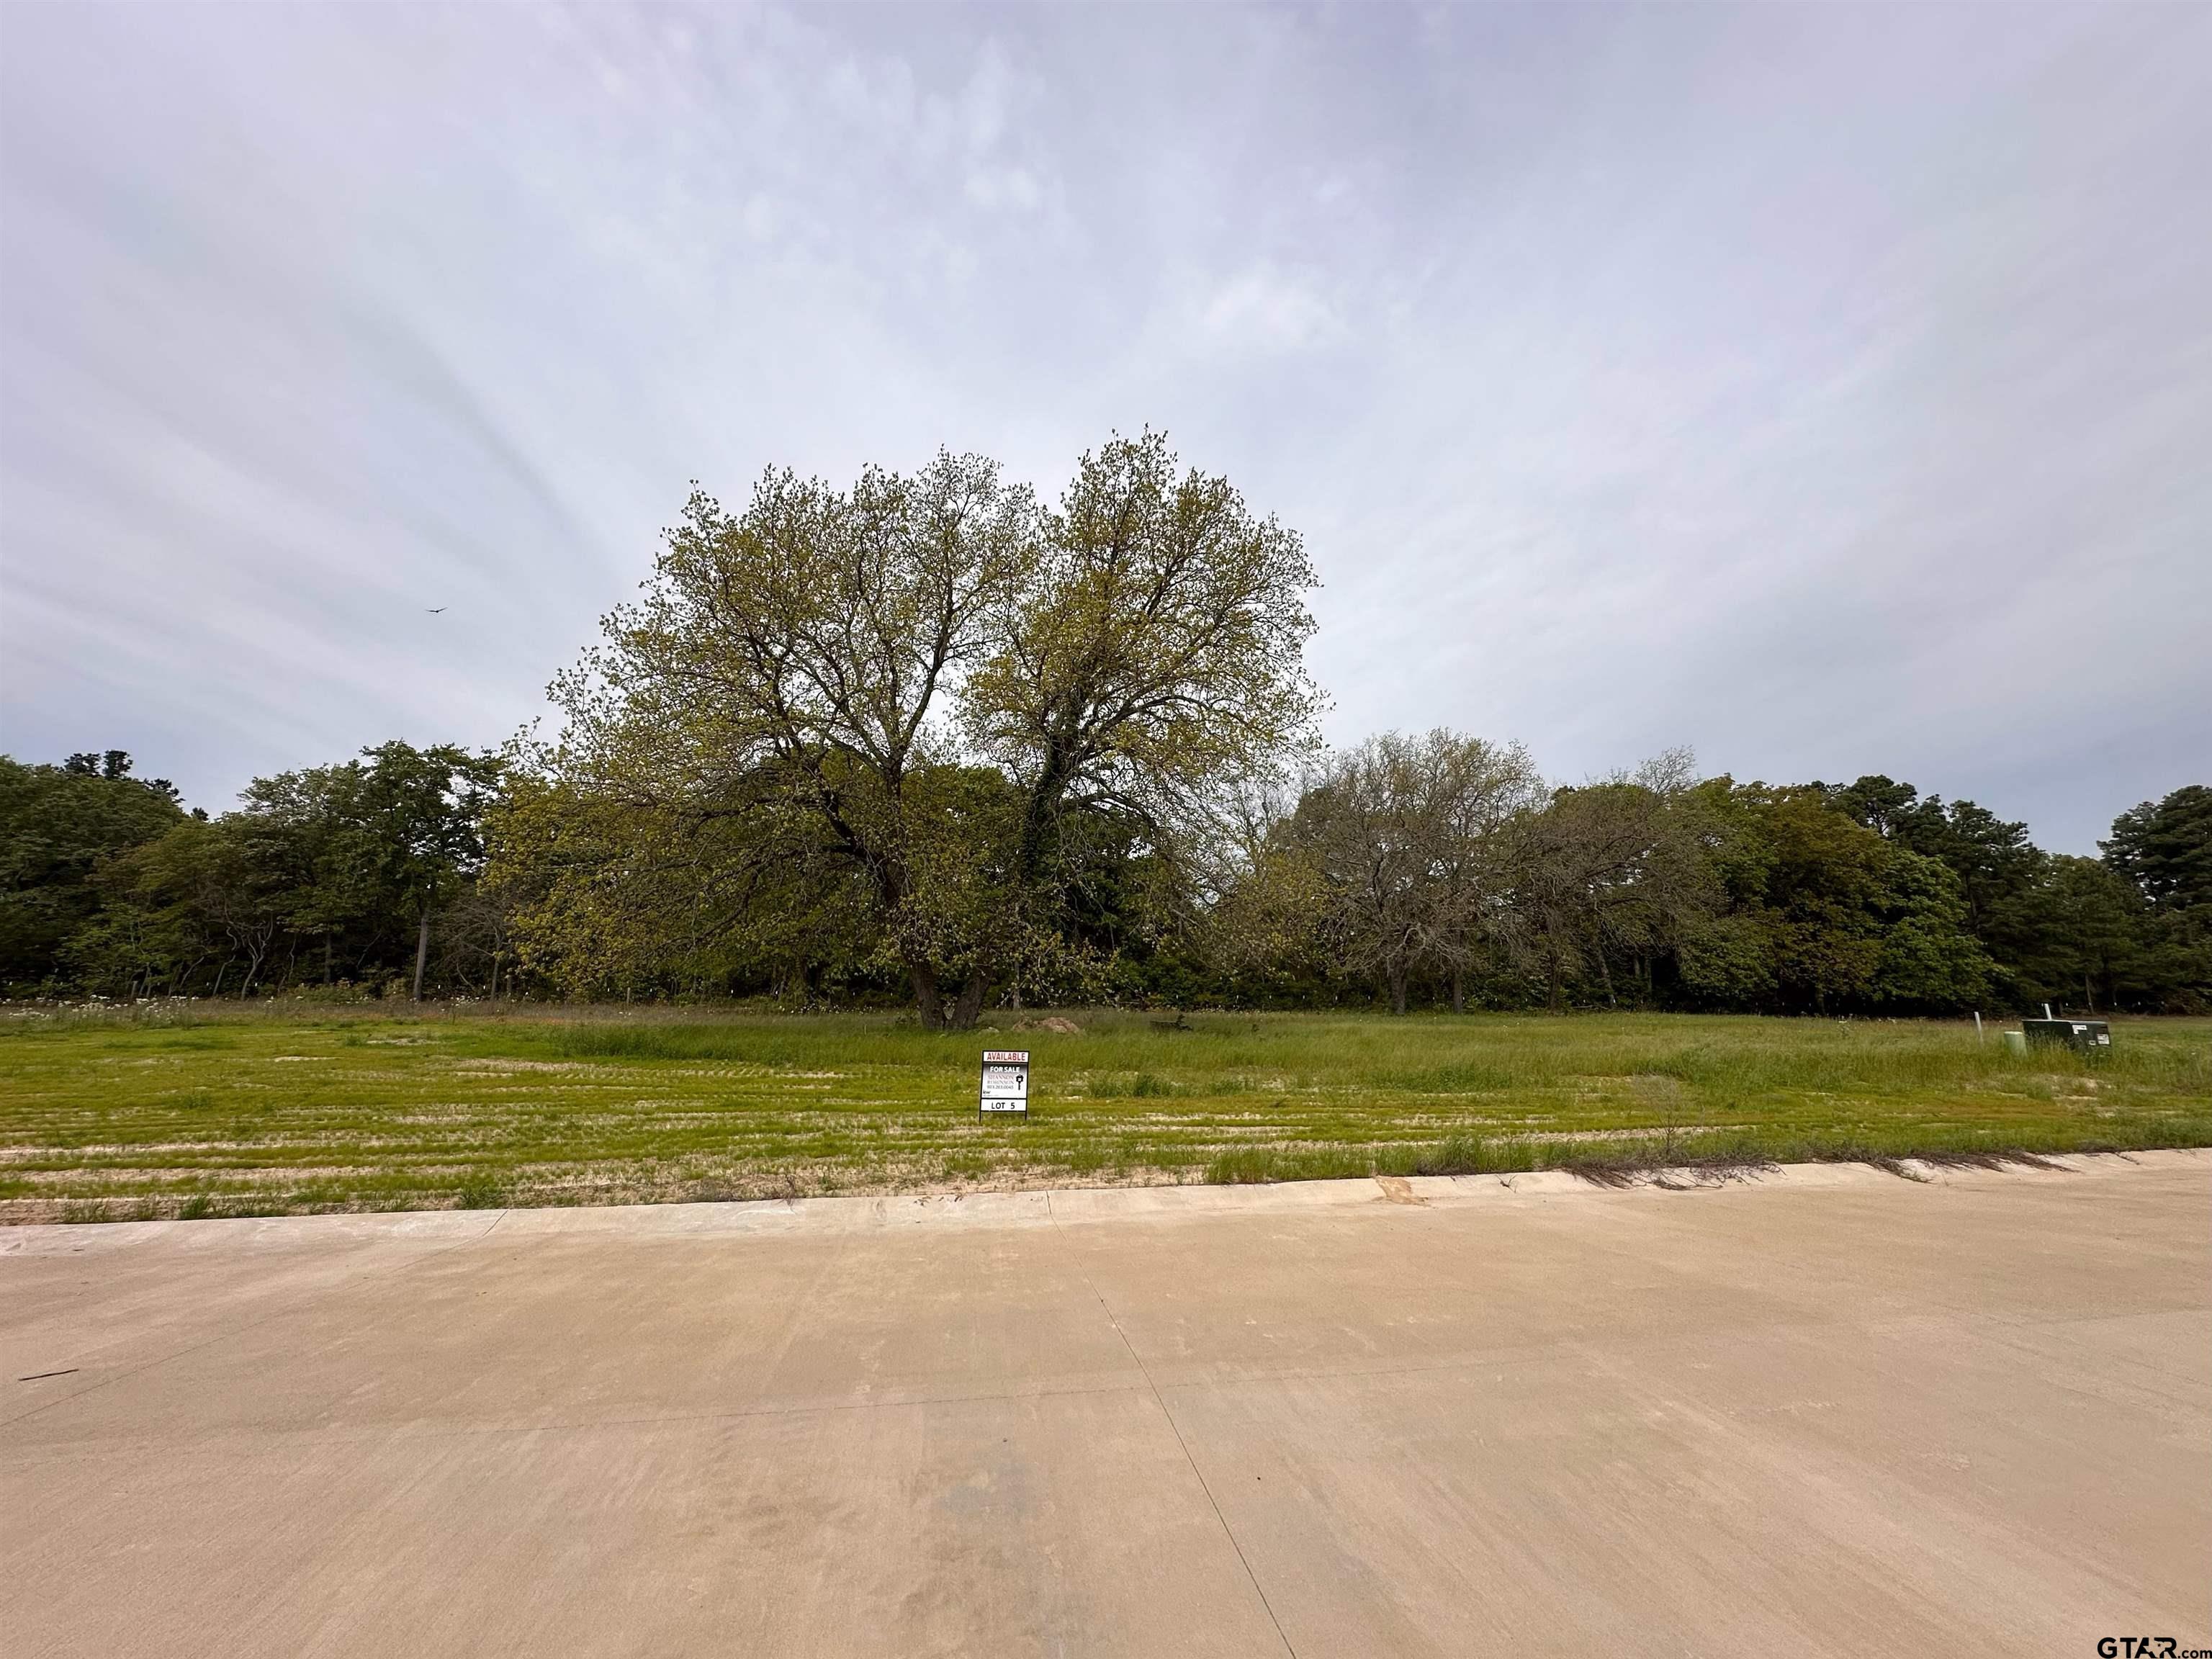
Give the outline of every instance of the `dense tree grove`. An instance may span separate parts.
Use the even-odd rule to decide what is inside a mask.
[[[1784,787],[1692,777],[1678,756],[1632,775],[1547,789],[1524,751],[1438,731],[1328,756],[1215,847],[1164,853],[1130,823],[1091,811],[1060,827],[1050,892],[965,1012],[921,1006],[937,1023],[1026,1000],[1267,1006],[1624,1006],[1794,1012],[1933,1012],[2033,1007],[2183,1012],[2212,1008],[2212,789],[2192,786],[2120,815],[2101,860],[2047,854],[1971,802],[1947,803],[1881,777]],[[851,871],[817,822],[730,805],[684,817],[479,754],[389,743],[347,763],[257,781],[232,813],[188,812],[118,752],[40,766],[0,758],[0,962],[8,994],[186,994],[771,996],[793,1006],[913,1000],[908,942],[866,871]],[[917,793],[945,838],[915,862],[942,910],[1011,902],[1002,848],[1019,845],[1020,803],[980,769],[949,769]]]
[[[348,762],[255,781],[238,809],[217,817],[181,809],[169,784],[134,779],[128,755],[75,756],[58,767],[0,760],[0,969],[10,994],[76,990],[116,997],[171,994],[240,995],[325,987],[418,996],[425,988],[484,994],[514,961],[503,907],[480,883],[484,818],[501,770],[495,757],[444,745],[422,750],[395,741]]]
[[[771,472],[738,514],[695,493],[640,600],[606,618],[605,643],[554,686],[562,732],[495,754],[391,742],[347,761],[255,781],[234,810],[210,817],[114,750],[34,765],[0,757],[0,985],[8,995],[770,996],[787,1006],[906,1002],[927,1024],[967,1026],[988,1007],[1106,1000],[1176,1006],[1626,1006],[1839,1014],[2033,1007],[2201,1012],[2212,1006],[2212,788],[2193,785],[2121,813],[2099,860],[2041,852],[2020,824],[1882,777],[1781,786],[1698,776],[1686,752],[1615,777],[1548,786],[1524,750],[1438,729],[1324,752],[1312,732],[1319,696],[1303,671],[1313,574],[1298,538],[1147,434],[1085,455],[1060,501],[1047,507],[981,458],[945,455],[912,477],[869,470],[848,489]]]

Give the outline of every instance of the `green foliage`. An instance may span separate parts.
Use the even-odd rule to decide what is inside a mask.
[[[1832,805],[1890,842],[1943,864],[1958,879],[1971,928],[1986,939],[1997,912],[2020,895],[2034,878],[2042,855],[2030,845],[2024,823],[2003,821],[1973,802],[1960,800],[1946,806],[1940,796],[1920,797],[1914,787],[1877,775],[1863,777],[1851,786],[1825,787]]]
[[[163,994],[247,996],[268,989],[404,979],[426,951],[440,917],[450,922],[432,982],[466,986],[489,942],[495,958],[502,921],[473,883],[482,860],[481,821],[499,777],[494,760],[447,745],[422,750],[391,742],[349,762],[253,781],[238,810],[215,819],[181,811],[168,785],[131,780],[127,756],[76,757],[64,768],[25,767],[0,757],[0,811],[10,815],[10,921],[42,918],[40,927],[17,926],[14,938],[26,963],[52,985],[123,997]]]
[[[1957,878],[1945,865],[1888,838],[1837,807],[1823,787],[1736,786],[1720,779],[1698,787],[1720,848],[1715,861],[1725,896],[1723,914],[1692,931],[1680,963],[1684,986],[1700,999],[1792,1012],[1841,1012],[1856,1008],[1948,1011],[1975,1006],[1988,988],[1993,965],[1966,928],[1967,908]]]
[[[432,989],[681,999],[767,994],[790,1008],[880,1004],[911,994],[915,962],[973,995],[973,1012],[1025,1002],[1280,1007],[1573,1005],[1847,1013],[2058,1006],[2189,1012],[2212,1006],[2212,908],[2202,897],[2205,791],[2189,788],[2121,816],[2103,860],[2045,854],[1971,801],[1945,802],[1881,777],[1844,787],[1693,782],[1679,757],[1630,775],[1539,793],[1519,752],[1438,732],[1380,739],[1312,772],[1298,797],[1229,779],[1203,823],[1071,794],[1024,854],[1034,794],[1016,770],[916,751],[900,775],[897,904],[813,799],[769,767],[668,800],[619,771],[387,744],[351,761],[254,781],[238,811],[212,820],[182,811],[167,785],[138,782],[121,753],[37,767],[0,758],[0,811],[9,829],[0,903],[16,992],[76,988],[112,997],[295,994],[336,1002],[410,991],[418,946]],[[817,775],[856,819],[881,784],[840,750]]]
[[[100,878],[109,901],[98,921],[73,937],[62,954],[82,983],[112,995],[145,994],[158,986],[222,994],[227,976],[237,995],[251,994],[284,927],[287,912],[308,876],[290,841],[267,823],[234,813],[216,821],[189,819],[104,866]],[[212,981],[200,977],[212,963]]]
[[[245,792],[241,817],[263,835],[288,839],[309,872],[289,920],[308,931],[343,926],[370,915],[416,914],[445,900],[482,866],[483,817],[495,789],[500,769],[495,759],[447,744],[418,750],[403,742],[391,742],[363,751],[361,759],[254,781]]]
[[[1700,918],[1686,930],[1676,953],[1675,966],[1682,988],[1692,1004],[1711,1007],[1759,1008],[1771,1006],[1778,990],[1774,944],[1762,917],[1754,913],[1730,913]]]
[[[2115,988],[2123,982],[2114,960],[2125,961],[2135,1000],[2189,1012],[2212,1007],[2212,788],[2191,785],[2122,814],[2114,824],[2112,839],[2103,844],[2106,866],[2126,883],[2141,902],[2142,914],[2133,939],[2113,941],[2110,922],[2099,915],[2103,943],[2082,945],[2093,977],[2097,962],[2102,961]]]
[[[167,781],[131,778],[130,757],[119,750],[71,757],[63,766],[27,765],[0,755],[0,986],[16,994],[35,991],[56,979],[63,944],[98,916],[102,902],[96,876],[106,861],[159,836],[186,817]]]
[[[2112,838],[2103,844],[2106,863],[2133,885],[2153,908],[2169,912],[2212,912],[2212,787],[2191,786],[2177,790],[2156,803],[2145,802],[2123,814],[2114,822]]]
[[[568,715],[560,742],[527,756],[533,775],[499,820],[494,884],[521,896],[521,936],[538,971],[577,990],[628,978],[733,982],[779,948],[812,963],[829,939],[867,972],[904,978],[927,1024],[965,1026],[997,995],[1103,988],[1127,938],[1157,932],[1146,911],[1200,828],[1210,789],[1269,766],[1304,736],[1316,698],[1300,665],[1312,573],[1295,534],[1254,518],[1226,481],[1180,470],[1163,439],[1150,434],[1085,455],[1058,510],[1046,511],[983,458],[944,456],[911,478],[871,468],[848,490],[771,471],[738,515],[696,492],[640,601],[605,619],[606,643],[554,689]]]
[[[1498,920],[1517,874],[1526,884],[1529,871],[1515,861],[1516,830],[1529,819],[1541,792],[1534,767],[1526,752],[1440,729],[1414,738],[1388,732],[1334,758],[1313,777],[1267,856],[1281,898],[1305,902],[1328,958],[1340,975],[1377,975],[1388,987],[1395,1012],[1406,1012],[1409,976],[1425,966],[1449,975],[1457,991],[1467,967],[1486,946],[1499,943]]]
[[[1989,988],[1994,966],[1968,930],[1968,907],[1956,877],[1938,860],[1907,851],[1893,851],[1884,874],[1887,890],[1881,920],[1881,950],[1867,990],[1871,1005],[1880,1008],[1950,1011],[1978,1004]]]
[[[1609,1006],[1621,1001],[1615,963],[1650,985],[1657,962],[1677,956],[1682,943],[1711,920],[1723,896],[1714,851],[1729,839],[1714,795],[1691,788],[1686,753],[1662,757],[1637,777],[1618,776],[1577,788],[1558,788],[1540,807],[1522,812],[1514,828],[1514,886],[1496,926],[1516,960],[1541,974],[1550,1005],[1559,1009],[1570,983],[1592,981]]]

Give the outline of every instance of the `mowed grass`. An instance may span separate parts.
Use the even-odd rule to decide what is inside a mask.
[[[2111,1053],[2089,1060],[2047,1048],[2018,1058],[1967,1024],[1638,1015],[1192,1015],[1188,1030],[1166,1030],[1141,1014],[1077,1010],[1070,1033],[1007,1015],[978,1034],[933,1034],[896,1018],[565,1008],[373,1010],[194,1005],[101,1011],[21,1008],[0,1013],[0,1219],[22,1221],[592,1203],[1577,1168],[1595,1175],[1650,1163],[1948,1157],[2212,1145],[2212,1020],[2120,1021]],[[975,1107],[979,1051],[994,1043],[1033,1052],[1030,1121],[981,1120]]]

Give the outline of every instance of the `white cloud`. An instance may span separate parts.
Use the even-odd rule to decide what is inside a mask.
[[[1332,306],[1310,284],[1265,264],[1240,272],[1214,290],[1200,312],[1200,323],[1206,334],[1220,344],[1275,352],[1300,350],[1331,340],[1343,332],[1343,326]]]

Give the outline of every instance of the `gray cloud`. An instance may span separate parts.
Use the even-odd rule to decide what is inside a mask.
[[[536,711],[539,690],[641,574],[690,477],[735,497],[771,462],[834,475],[973,447],[1049,489],[1108,430],[1154,425],[1307,534],[1326,579],[1316,666],[1337,698],[1333,735],[1441,722],[1529,742],[1555,774],[1580,776],[1686,741],[1707,767],[1780,780],[1881,769],[2028,819],[2047,843],[2085,850],[2117,809],[2206,774],[2212,755],[2212,15],[2199,9],[668,10],[12,8],[0,26],[0,730],[18,755],[123,744],[215,805],[250,776],[394,736],[494,742]]]

